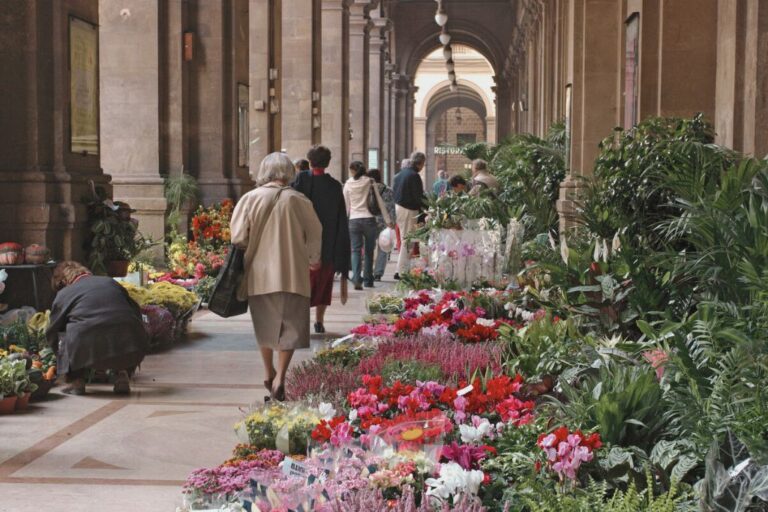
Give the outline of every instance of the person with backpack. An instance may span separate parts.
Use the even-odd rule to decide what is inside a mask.
[[[373,179],[366,176],[366,169],[363,163],[359,161],[353,161],[349,166],[351,177],[345,184],[343,191],[349,219],[349,227],[351,246],[352,281],[356,290],[363,290],[363,283],[370,288],[374,286],[373,263],[374,253],[378,232],[376,216],[381,215],[386,225],[392,227],[393,223],[386,206]]]
[[[391,188],[382,182],[381,170],[373,168],[368,171],[368,177],[374,180],[380,195],[386,205],[386,209],[391,219],[396,219],[396,211],[394,199],[394,194]],[[377,246],[377,254],[374,267],[374,281],[381,281],[383,277],[390,253],[382,250],[381,246]],[[384,220],[383,214],[376,215],[378,236],[381,235],[382,231],[388,227]]]

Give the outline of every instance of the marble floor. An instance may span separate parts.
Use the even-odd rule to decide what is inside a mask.
[[[108,385],[92,385],[84,397],[63,395],[56,387],[45,401],[33,403],[27,411],[0,417],[0,512],[44,511],[49,512],[172,512],[181,502],[181,486],[188,473],[197,467],[216,465],[228,458],[237,441],[232,427],[250,403],[262,401],[265,394],[264,376],[248,316],[223,319],[207,311],[200,311],[194,317],[187,340],[164,352],[147,356],[132,384],[133,393],[126,397],[115,396]],[[312,357],[312,353],[326,341],[342,336],[362,320],[367,295],[392,286],[386,279],[374,289],[361,292],[350,289],[350,299],[345,307],[339,304],[337,289],[326,319],[327,335],[313,337],[312,349],[296,351],[295,363]],[[394,265],[390,264],[388,276],[393,275]]]

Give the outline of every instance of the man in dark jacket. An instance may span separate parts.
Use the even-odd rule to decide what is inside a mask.
[[[335,273],[341,273],[341,303],[345,304],[347,297],[347,280],[350,267],[350,238],[346,207],[341,184],[333,177],[325,173],[331,159],[331,151],[323,146],[313,146],[306,155],[312,170],[298,174],[292,186],[296,190],[301,192],[312,201],[315,211],[322,225],[321,269],[310,272],[311,282],[311,306],[316,308],[316,320],[314,327],[316,333],[325,333],[324,315],[327,308],[331,303],[334,278]]]
[[[395,176],[393,187],[396,210],[397,223],[402,240],[405,241],[409,233],[415,229],[425,201],[423,182],[419,173],[424,168],[426,160],[425,154],[421,152],[415,152],[410,156],[411,166],[403,169]],[[402,243],[398,258],[397,272],[394,279],[399,279],[401,273],[409,272],[410,262],[411,243]]]

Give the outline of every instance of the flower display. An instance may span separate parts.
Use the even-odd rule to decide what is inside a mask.
[[[482,471],[465,469],[456,462],[450,462],[445,464],[441,465],[438,478],[430,478],[425,481],[428,488],[426,495],[435,498],[438,502],[452,499],[455,504],[465,494],[476,495],[484,479],[484,475]]]
[[[208,207],[200,206],[196,211],[191,221],[191,236],[189,240],[183,237],[176,237],[168,247],[168,258],[171,271],[170,278],[177,279],[195,278],[199,280],[206,276],[215,276],[225,261],[231,239],[230,223],[234,204],[232,200],[226,199],[220,203]]]
[[[550,434],[540,434],[536,444],[544,451],[548,465],[558,476],[562,480],[575,480],[579,468],[583,462],[590,462],[593,458],[593,452],[602,446],[599,433],[594,433],[587,436],[578,430],[572,433],[564,426],[558,428]]]

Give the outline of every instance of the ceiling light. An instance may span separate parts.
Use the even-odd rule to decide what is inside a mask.
[[[446,62],[446,69],[450,72],[456,71],[455,70],[455,65],[453,60],[451,59]]]
[[[448,33],[447,29],[444,25],[439,36],[439,40],[442,45],[446,46],[450,43],[451,39],[451,35]]]
[[[456,80],[456,75],[455,71],[450,71],[448,74],[450,81],[455,82]]]
[[[448,17],[441,3],[438,5],[438,9],[435,15],[435,21],[437,25],[441,27],[445,26],[448,20]]]
[[[456,92],[458,91],[458,87],[456,83],[454,82],[452,82],[450,86],[450,91],[452,92]]]
[[[443,54],[446,61],[448,61],[452,60],[452,51],[451,46],[445,46],[443,50]]]

